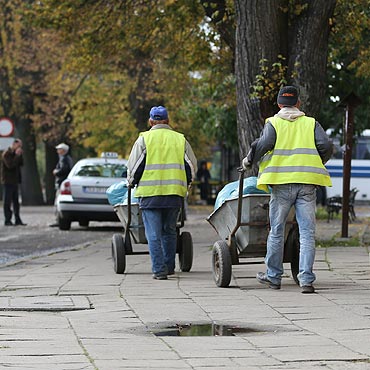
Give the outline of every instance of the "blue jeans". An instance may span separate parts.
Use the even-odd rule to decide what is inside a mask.
[[[146,238],[148,242],[149,249],[152,265],[152,272],[156,275],[164,275],[175,270],[175,262],[177,242],[177,234],[176,229],[177,219],[180,208],[157,208],[155,209],[142,209],[142,214]]]
[[[316,188],[314,185],[300,184],[273,185],[270,202],[270,230],[267,242],[267,252],[265,260],[267,268],[267,276],[269,280],[275,284],[280,284],[283,271],[283,262],[284,240],[285,228],[287,217],[292,206],[295,206],[296,217],[299,229],[300,241],[299,270],[298,278],[301,286],[312,284],[316,277],[312,270],[315,256],[315,234],[316,220],[315,216],[316,206]]]

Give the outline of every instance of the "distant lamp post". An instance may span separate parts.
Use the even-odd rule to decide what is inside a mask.
[[[351,168],[352,150],[353,144],[354,122],[354,111],[357,106],[361,104],[361,99],[352,92],[347,96],[340,102],[338,106],[345,108],[346,114],[345,118],[344,143],[343,172],[342,204],[342,232],[341,237],[348,238],[349,207],[350,184],[351,172]]]

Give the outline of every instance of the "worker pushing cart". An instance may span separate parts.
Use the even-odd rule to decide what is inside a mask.
[[[239,185],[237,196],[230,199],[226,199],[207,219],[222,239],[214,243],[212,254],[212,265],[213,275],[216,285],[220,287],[225,287],[229,286],[232,275],[232,265],[238,265],[243,264],[242,259],[250,258],[263,257],[266,255],[266,245],[269,228],[269,208],[270,194],[243,194],[244,171],[241,167],[239,174]],[[283,262],[290,262],[292,275],[295,282],[299,284],[297,276],[299,271],[299,235],[295,217],[294,208],[289,214],[285,230],[284,243],[284,258]]]
[[[150,110],[149,125],[150,131],[142,132],[132,148],[127,165],[128,169],[128,180],[129,186],[137,186],[135,195],[139,200],[139,204],[152,264],[153,279],[166,280],[167,276],[175,273],[175,258],[177,246],[177,220],[186,196],[189,185],[195,177],[197,166],[197,160],[190,145],[182,134],[175,131],[170,127],[168,113],[164,106],[155,106]]]
[[[123,274],[126,270],[126,255],[135,255],[148,254],[148,251],[135,251],[133,246],[141,244],[148,244],[145,234],[145,230],[142,218],[142,213],[136,198],[131,196],[132,190],[129,186],[127,193],[122,202],[114,205],[113,207],[123,226],[123,233],[117,233],[112,236],[112,256],[114,264],[114,271],[118,274]],[[179,258],[179,267],[182,272],[190,272],[193,260],[193,246],[192,237],[190,233],[186,231],[181,232],[181,229],[184,225],[184,215],[183,208],[181,208],[177,217],[176,228],[176,252]]]

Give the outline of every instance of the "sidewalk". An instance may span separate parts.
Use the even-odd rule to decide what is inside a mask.
[[[177,272],[165,282],[151,279],[149,255],[127,256],[126,275],[114,274],[111,256],[111,241],[98,242],[91,246],[38,258],[0,269],[0,369],[24,370],[33,369],[41,370],[200,369],[264,369],[370,369],[370,279],[369,244],[362,246],[318,248],[315,265],[317,294],[303,295],[291,277],[288,265],[280,291],[275,291],[257,283],[254,274],[265,269],[262,264],[233,266],[233,278],[229,288],[218,288],[213,281],[211,269],[211,245],[220,238],[205,220],[213,208],[207,207],[190,207],[185,229],[192,233],[194,248],[194,263],[190,273]],[[179,327],[186,328],[190,325],[200,330],[212,328],[221,332],[226,324],[232,328],[234,335],[204,336],[176,336]],[[341,223],[337,220],[328,224],[325,220],[318,222],[317,236],[329,240],[340,231]],[[350,224],[348,234],[368,238],[367,223]],[[159,332],[165,335],[154,335]]]

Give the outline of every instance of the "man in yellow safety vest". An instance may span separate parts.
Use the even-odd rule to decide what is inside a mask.
[[[127,165],[128,169],[128,182],[130,186],[137,185],[134,197],[138,197],[152,264],[153,279],[166,280],[168,275],[173,275],[175,270],[176,243],[177,235],[176,230],[177,218],[189,185],[195,177],[197,169],[197,160],[190,145],[182,134],[171,129],[166,108],[162,106],[155,106],[150,111],[149,125],[152,127],[146,132],[142,132],[132,148]]]
[[[332,151],[332,145],[321,125],[313,117],[308,117],[299,109],[300,103],[298,89],[293,86],[285,86],[280,89],[277,100],[280,110],[275,116],[268,118],[259,139],[253,142],[247,157],[243,159],[242,165],[245,170],[253,163],[259,162],[259,171],[257,183],[257,188],[267,190],[268,185],[271,189],[270,210],[270,230],[267,242],[267,252],[265,260],[266,268],[266,273],[261,272],[257,273],[257,280],[273,289],[280,289],[283,270],[283,258],[285,225],[290,209],[294,205],[300,236],[300,250],[298,279],[303,293],[315,293],[313,283],[316,278],[313,269],[315,255],[316,199],[316,186],[331,186],[331,180],[329,174],[324,165],[331,155]]]

